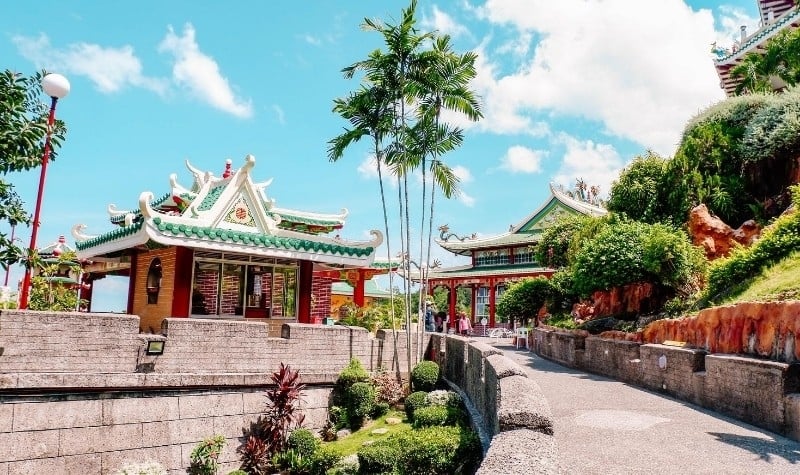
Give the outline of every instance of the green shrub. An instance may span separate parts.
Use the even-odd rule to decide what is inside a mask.
[[[569,216],[560,219],[543,231],[540,239],[536,246],[534,255],[536,260],[540,265],[552,268],[558,268],[570,265],[570,257],[569,252],[571,243],[579,230],[584,225],[586,218],[582,217],[577,217]]]
[[[194,447],[190,455],[190,466],[188,470],[191,475],[216,475],[219,467],[218,459],[226,441],[223,435],[216,435],[205,439]]]
[[[396,434],[359,449],[358,454],[360,465],[360,473],[368,474],[379,473],[393,473],[405,475],[420,475],[464,473],[473,473],[481,457],[481,447],[478,437],[472,430],[456,427],[430,427]]]
[[[387,414],[390,408],[389,404],[385,402],[381,401],[380,402],[376,402],[373,406],[372,412],[371,412],[370,416],[372,419],[376,419],[382,416]]]
[[[428,406],[419,408],[414,411],[413,428],[419,428],[435,426],[445,426],[449,419],[449,412],[447,407],[443,406]]]
[[[346,406],[346,401],[349,389],[354,384],[358,382],[369,382],[371,379],[370,375],[363,367],[360,361],[356,358],[352,358],[347,366],[339,374],[337,378],[332,396],[333,404],[339,406]]]
[[[359,473],[366,474],[390,474],[395,473],[396,464],[399,460],[401,451],[396,441],[390,437],[359,449],[357,454],[359,465]]]
[[[708,283],[701,300],[707,304],[730,292],[733,288],[758,274],[767,267],[776,263],[800,247],[800,212],[796,211],[794,213],[781,216],[769,227],[765,229],[760,239],[748,248],[739,248],[734,250],[729,257],[717,260],[712,264],[708,274]],[[800,199],[800,186],[795,185],[791,188],[796,207]]]
[[[370,383],[364,382],[356,382],[349,388],[348,396],[347,415],[351,428],[356,429],[361,427],[365,418],[371,414],[373,410],[375,402],[375,389]]]
[[[439,378],[439,367],[437,363],[432,361],[422,361],[413,368],[411,375],[411,386],[413,391],[424,391],[428,392],[434,390]]]
[[[405,410],[407,416],[408,422],[413,422],[414,416],[414,412],[418,409],[426,406],[426,400],[427,392],[423,391],[419,391],[411,393],[407,396],[404,402]]]
[[[551,326],[559,328],[568,329],[576,329],[578,325],[575,321],[573,316],[568,313],[559,313],[551,315],[546,321],[545,324]]]
[[[229,471],[227,475],[248,475],[248,473],[242,470],[238,469],[236,470],[230,472]]]
[[[337,451],[327,446],[323,446],[316,450],[311,457],[310,464],[310,473],[313,475],[324,475],[339,462],[342,457]]]
[[[311,457],[321,444],[310,430],[303,428],[298,428],[291,432],[287,440],[287,447],[294,450],[303,457]]]

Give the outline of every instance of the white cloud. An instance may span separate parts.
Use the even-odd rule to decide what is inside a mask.
[[[461,184],[467,183],[472,181],[473,179],[472,175],[469,169],[460,165],[458,165],[451,168],[453,173],[459,180]]]
[[[358,165],[357,170],[360,176],[369,179],[378,177],[377,168],[377,163],[374,155],[369,155]]]
[[[537,173],[541,172],[541,161],[546,152],[539,150],[533,150],[523,146],[511,146],[501,160],[501,168],[511,171],[513,173]]]
[[[454,38],[464,35],[469,35],[468,29],[464,26],[458,23],[449,15],[441,10],[435,5],[433,5],[432,18],[424,17],[421,23],[423,27],[436,30],[442,34],[447,34]]]
[[[724,97],[708,53],[716,34],[712,14],[707,10],[693,11],[682,0],[665,0],[648,3],[647,11],[631,8],[631,0],[608,0],[601,2],[586,2],[582,0],[487,0],[484,6],[477,9],[478,15],[496,25],[514,28],[520,35],[535,34],[539,40],[533,52],[509,74],[500,74],[500,67],[484,53],[489,47],[484,43],[479,47],[478,76],[474,83],[487,106],[486,115],[481,127],[489,131],[516,133],[528,130],[535,121],[535,113],[557,116],[580,116],[603,123],[607,133],[631,140],[665,155],[673,153],[686,120],[699,110]]]
[[[322,40],[310,34],[305,34],[300,37],[304,40],[304,41],[312,45],[317,46],[321,45],[322,44]]]
[[[468,207],[473,207],[475,203],[475,198],[469,195],[465,192],[463,190],[459,190],[458,194],[458,198],[460,202],[461,202]]]
[[[145,76],[142,71],[142,63],[135,54],[133,47],[126,45],[116,48],[87,43],[73,43],[63,49],[53,48],[47,35],[41,34],[35,38],[15,35],[12,40],[22,56],[33,62],[38,67],[68,75],[86,76],[102,93],[115,93],[128,86],[144,88],[162,94],[166,91],[169,82],[164,79]]]
[[[282,125],[286,124],[285,123],[285,114],[283,110],[279,105],[273,104],[271,109],[275,112],[278,122]]]
[[[719,7],[720,13],[719,22],[721,26],[721,30],[717,32],[716,40],[718,47],[729,48],[733,45],[734,41],[740,41],[741,37],[741,26],[745,26],[747,35],[756,32],[759,26],[760,18],[750,16],[744,11],[738,8],[723,5]]]
[[[166,36],[159,45],[159,51],[173,54],[175,61],[173,68],[173,80],[180,85],[189,88],[194,96],[216,108],[242,118],[247,118],[253,116],[253,109],[250,100],[246,101],[236,96],[227,79],[221,73],[217,62],[211,57],[201,51],[195,39],[195,28],[190,24],[185,24],[182,36],[178,36],[170,25]]]
[[[600,187],[601,195],[607,195],[612,181],[616,179],[624,165],[622,159],[613,146],[606,144],[601,144],[588,140],[582,141],[566,134],[562,134],[556,139],[566,147],[562,163],[554,178],[555,182],[569,188],[573,187],[576,179],[581,178],[590,186],[596,185]]]

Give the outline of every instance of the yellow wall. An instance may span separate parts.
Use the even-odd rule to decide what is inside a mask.
[[[136,263],[136,269],[133,296],[132,314],[140,316],[140,330],[144,332],[160,333],[162,319],[171,316],[175,285],[176,247],[170,247],[141,253],[135,255]],[[147,277],[151,262],[156,258],[160,258],[162,266],[162,274],[161,285],[157,304],[148,304],[146,285]]]
[[[353,302],[353,296],[347,295],[331,294],[331,311],[330,315],[334,318],[338,319],[340,315],[339,314],[339,310],[341,306]],[[371,305],[376,298],[365,296],[365,306]]]

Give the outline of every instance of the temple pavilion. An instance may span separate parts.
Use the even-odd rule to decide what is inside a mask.
[[[457,289],[465,287],[471,290],[471,319],[474,324],[485,318],[489,327],[494,327],[496,322],[495,303],[505,290],[507,285],[526,277],[550,276],[556,271],[545,263],[536,262],[533,251],[543,231],[561,217],[571,215],[600,216],[606,214],[606,210],[597,204],[576,198],[574,193],[563,190],[551,184],[550,195],[541,206],[510,228],[508,232],[487,237],[460,237],[450,232],[446,225],[440,228],[440,238],[436,240],[438,245],[457,255],[470,257],[471,262],[465,266],[429,269],[428,282],[429,293],[439,286],[449,290],[449,316],[455,315]]]
[[[354,285],[357,300],[363,301],[364,280],[388,270],[388,266],[374,265],[375,250],[384,239],[379,231],[371,231],[373,238],[367,241],[348,241],[331,234],[343,228],[348,210],[333,214],[322,214],[279,208],[266,192],[272,181],[256,182],[251,177],[256,158],[247,156],[242,167],[234,171],[229,159],[221,176],[196,169],[187,160],[186,165],[194,180],[188,188],[179,184],[176,175],[170,176],[168,192],[157,197],[148,191],[140,194],[137,208],[122,210],[109,204],[108,211],[113,230],[97,235],[87,235],[82,224],[73,228],[78,258],[90,261],[84,270],[96,279],[106,273],[130,276],[126,312],[140,316],[141,330],[157,332],[164,317],[245,319],[272,323],[270,332],[285,322],[318,323],[330,313],[331,283],[346,279]]]
[[[796,8],[794,0],[757,0],[760,18],[760,26],[756,32],[748,34],[745,27],[741,26],[741,37],[732,47],[728,48],[713,46],[712,52],[716,54],[714,64],[721,81],[720,85],[728,96],[734,95],[738,80],[730,76],[730,71],[750,52],[762,52],[767,42],[783,30],[800,27],[800,9]],[[786,86],[779,78],[775,77],[771,79],[773,89],[778,90]]]

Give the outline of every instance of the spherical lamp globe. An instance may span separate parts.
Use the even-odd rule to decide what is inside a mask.
[[[45,75],[42,81],[42,87],[45,93],[50,97],[60,99],[66,96],[70,91],[70,82],[62,75],[54,73]]]

